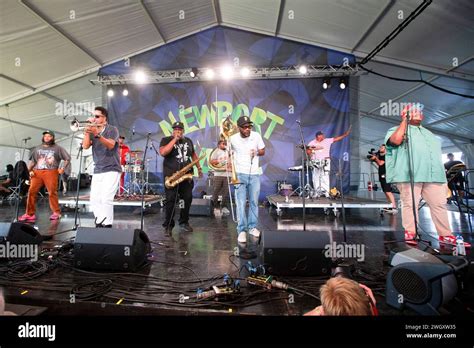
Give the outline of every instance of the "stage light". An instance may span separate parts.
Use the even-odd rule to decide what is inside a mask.
[[[134,79],[137,84],[142,84],[146,82],[147,80],[147,76],[145,72],[141,70],[137,70],[134,75]]]
[[[114,95],[114,91],[111,89],[110,88],[107,92],[108,97],[113,97]]]
[[[129,92],[128,93],[128,89],[125,88],[122,92],[123,96],[128,96]]]
[[[346,88],[347,83],[345,79],[343,78],[341,78],[340,81],[339,86],[341,90],[342,88],[342,90]]]
[[[198,73],[198,69],[196,68],[192,68],[190,74],[191,77],[193,78],[197,77]]]
[[[232,79],[233,75],[233,69],[231,66],[227,65],[223,66],[222,66],[220,70],[220,74],[222,79],[227,80]]]
[[[240,71],[240,75],[245,78],[249,76],[250,74],[250,69],[246,67],[243,67]]]
[[[299,70],[299,73],[303,75],[307,74],[308,70],[306,66],[305,65],[301,65],[298,70]]]
[[[328,89],[330,86],[330,79],[327,78],[323,80],[323,82],[322,86],[324,90]]]
[[[205,73],[206,78],[209,79],[213,79],[215,74],[214,72],[215,71],[211,69],[207,69]]]

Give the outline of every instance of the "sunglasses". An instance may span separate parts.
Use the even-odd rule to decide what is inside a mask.
[[[250,125],[246,125],[248,126],[243,126],[239,128],[246,129],[252,129],[252,126]]]

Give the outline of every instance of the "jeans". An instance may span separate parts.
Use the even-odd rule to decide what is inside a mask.
[[[238,220],[237,225],[237,233],[249,230],[256,227],[258,222],[258,201],[260,190],[260,175],[253,175],[237,173],[237,177],[241,184],[235,185],[235,186],[237,217]],[[247,196],[249,201],[249,213],[247,219],[246,208]]]

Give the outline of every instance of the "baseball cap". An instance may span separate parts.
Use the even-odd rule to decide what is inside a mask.
[[[49,130],[46,130],[41,134],[46,135],[44,134],[49,134],[54,137],[55,137],[55,133],[53,131]]]
[[[181,122],[174,122],[172,125],[172,127],[173,129],[178,128],[184,129],[184,124]]]
[[[253,125],[253,123],[248,116],[242,116],[238,119],[237,123],[238,127],[241,127],[247,124],[249,124]]]

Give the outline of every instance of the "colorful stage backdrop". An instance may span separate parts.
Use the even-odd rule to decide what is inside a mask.
[[[171,133],[171,123],[178,120],[184,123],[186,135],[194,141],[199,153],[205,152],[209,154],[216,145],[219,134],[219,124],[229,114],[235,122],[242,115],[249,116],[255,124],[255,130],[261,134],[266,145],[266,155],[261,158],[262,175],[261,198],[276,192],[277,182],[285,180],[297,185],[298,175],[287,169],[301,164],[301,150],[295,146],[301,142],[297,120],[301,121],[305,141],[308,142],[314,138],[316,132],[321,130],[329,137],[341,135],[349,126],[349,113],[350,105],[348,89],[340,90],[335,80],[331,89],[323,91],[321,79],[282,79],[278,80],[240,80],[163,84],[151,84],[139,86],[128,86],[129,95],[125,97],[118,88],[108,104],[111,114],[111,123],[118,125],[134,149],[142,149],[145,144],[145,135],[150,132],[156,149],[161,138]],[[215,28],[132,58],[129,67],[120,62],[102,69],[100,74],[110,74],[127,73],[139,66],[152,70],[166,70],[175,68],[204,67],[218,67],[238,56],[243,65],[256,66],[305,64],[336,64],[348,57],[352,63],[353,57],[324,49],[237,30],[224,28]],[[332,145],[332,186],[337,185],[334,172],[338,170],[339,161],[342,165],[344,191],[349,190],[350,154],[349,138]],[[150,161],[150,170],[161,178],[162,160],[153,150],[148,150]],[[202,162],[205,175],[203,179],[196,179],[195,196],[207,190],[207,157]]]

